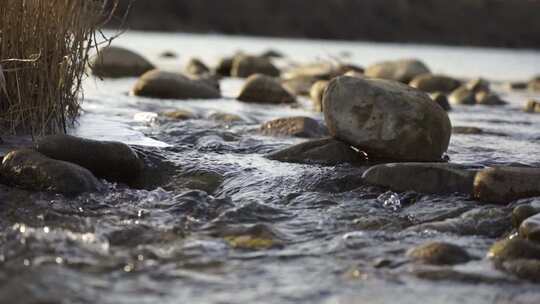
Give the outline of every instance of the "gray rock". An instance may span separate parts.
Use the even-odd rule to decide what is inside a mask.
[[[381,62],[368,67],[365,72],[365,76],[372,78],[378,78],[397,81],[405,83],[408,83],[417,76],[431,72],[425,64],[418,60],[412,59],[404,59],[402,60]]]
[[[438,92],[431,94],[430,96],[434,102],[438,104],[440,106],[446,111],[451,111],[451,107],[447,97],[445,94]]]
[[[205,75],[210,73],[210,69],[199,59],[197,58],[193,58],[188,61],[188,62],[185,68],[186,73],[193,75]]]
[[[367,153],[373,159],[390,159],[404,161],[437,161],[441,159],[443,153],[447,150],[451,134],[451,124],[447,114],[442,108],[434,103],[428,95],[418,90],[397,82],[377,79],[364,79],[349,77],[338,77],[331,81],[323,96],[323,105],[325,120],[331,135],[350,144]]]
[[[295,117],[280,118],[262,124],[260,130],[263,135],[279,136],[289,136],[309,138],[320,138],[328,135],[328,130],[317,121],[308,117],[299,116]]]
[[[537,196],[540,196],[540,169],[536,168],[512,167],[494,167],[481,170],[476,175],[474,183],[474,197],[480,201],[494,203],[505,204],[518,199]]]
[[[540,113],[540,102],[532,99],[528,101],[524,109],[524,112],[529,113]]]
[[[58,160],[64,161],[76,164],[85,168],[92,172],[96,176],[114,182],[122,182],[128,184],[133,184],[141,175],[145,165],[135,152],[127,145],[123,143],[110,141],[100,141],[92,140],[65,135],[54,135],[42,138],[37,142],[36,147],[37,151],[48,157]]]
[[[420,263],[434,265],[452,265],[461,264],[469,262],[471,258],[466,250],[456,245],[442,242],[431,242],[420,246],[412,248],[407,252],[407,256],[413,260]]]
[[[488,253],[488,257],[498,262],[506,261],[510,260],[527,259],[540,260],[540,245],[533,242],[515,237],[516,238],[502,240],[495,243],[490,249]]]
[[[251,76],[255,74],[260,74],[269,76],[274,77],[280,77],[280,70],[274,66],[268,58],[252,56],[245,56],[236,56],[233,61],[231,72],[231,76],[236,77],[242,78],[246,78]]]
[[[279,81],[275,78],[259,74],[256,74],[249,77],[246,81],[237,99],[244,102],[257,103],[273,103],[271,104],[295,103],[296,101],[295,97],[284,88]]]
[[[431,194],[453,193],[472,194],[475,171],[470,171],[459,165],[443,163],[395,163],[389,164],[377,165],[367,170],[363,175],[364,181],[369,184],[385,187],[395,191],[402,192],[411,190],[417,192]],[[403,178],[405,177],[415,177],[413,178]]]
[[[533,241],[540,243],[540,214],[537,214],[530,217],[523,221],[519,227],[519,233],[520,237]]]
[[[90,171],[75,164],[70,163],[49,158],[40,153],[33,150],[25,149],[9,152],[3,159],[0,171],[1,178],[4,183],[31,190],[38,191],[47,191],[69,195],[75,195],[87,192],[94,192],[101,189],[102,185]]]
[[[409,85],[425,92],[432,93],[437,92],[450,93],[461,85],[460,81],[450,77],[442,75],[427,74],[423,74],[416,77],[409,83]]]
[[[143,57],[129,50],[122,48],[109,46],[100,50],[98,54],[92,59],[90,64],[92,72],[95,76],[106,78],[137,77],[154,68],[154,66],[147,60]]]
[[[287,148],[267,155],[267,158],[284,162],[308,164],[318,164],[332,166],[344,163],[357,164],[362,164],[366,162],[364,155],[354,150],[347,144],[331,138],[322,139],[309,141],[296,145]]]
[[[316,111],[322,112],[323,110],[323,103],[322,105],[323,97],[324,93],[329,84],[329,81],[325,80],[321,80],[314,83],[310,90],[310,96],[311,100],[313,103]]]
[[[191,79],[181,74],[163,71],[157,69],[148,72],[141,76],[133,88],[133,94],[139,96],[167,99],[212,99],[221,98],[221,93],[205,81]]]

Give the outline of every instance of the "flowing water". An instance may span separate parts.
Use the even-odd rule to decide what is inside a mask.
[[[223,99],[207,101],[158,100],[134,97],[127,94],[137,79],[99,80],[88,78],[85,84],[84,113],[72,134],[97,139],[118,140],[131,144],[151,157],[156,166],[151,187],[145,190],[130,189],[120,185],[108,184],[108,191],[71,198],[45,193],[32,193],[0,186],[0,303],[417,303],[420,298],[430,303],[540,303],[538,286],[497,271],[485,257],[487,250],[496,239],[510,232],[509,207],[482,205],[463,196],[422,195],[415,193],[395,193],[361,184],[360,176],[365,169],[343,165],[335,167],[290,164],[267,160],[265,154],[301,141],[301,139],[267,137],[256,133],[260,123],[278,117],[303,115],[322,120],[322,115],[311,110],[309,101],[301,100],[299,107],[244,104],[233,100],[243,81],[236,79],[222,80]],[[340,59],[364,65],[380,60],[407,57],[420,57],[435,71],[466,78],[481,76],[494,80],[525,80],[540,72],[540,52],[446,47],[247,38],[218,36],[129,33],[114,42],[142,53],[164,69],[178,70],[193,55],[213,64],[219,57],[241,50],[256,53],[272,47],[287,55],[288,60]],[[488,133],[479,135],[453,135],[448,154],[451,161],[477,168],[498,163],[540,166],[540,115],[526,114],[520,110],[528,98],[540,96],[524,91],[509,91],[496,84],[496,89],[510,104],[503,107],[455,107],[450,114],[453,125],[479,127]],[[429,267],[411,264],[404,255],[410,247],[434,240],[448,241],[460,245],[477,259],[456,267]],[[189,110],[201,118],[187,121],[174,121],[161,118],[157,113],[176,109]],[[226,122],[209,119],[215,113],[237,114],[242,121]],[[158,55],[167,49],[181,54],[179,59],[160,59]]]

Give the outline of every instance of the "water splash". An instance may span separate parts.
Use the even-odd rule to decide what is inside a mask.
[[[387,191],[379,196],[377,199],[378,202],[382,203],[382,205],[385,209],[390,210],[396,212],[403,208],[399,195],[396,193],[391,191]]]

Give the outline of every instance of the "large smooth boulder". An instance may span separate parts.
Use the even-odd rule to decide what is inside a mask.
[[[245,55],[243,56],[236,56],[233,61],[231,72],[231,76],[236,77],[242,78],[246,78],[251,76],[255,74],[261,74],[273,77],[280,77],[280,70],[276,67],[273,64],[268,58],[253,56],[249,56]]]
[[[101,49],[95,57],[93,57],[90,64],[93,74],[99,77],[108,78],[137,77],[154,68],[154,66],[147,60],[139,54],[123,48],[110,46]]]
[[[369,66],[365,71],[365,76],[372,78],[378,78],[397,81],[405,83],[409,83],[413,79],[418,76],[423,74],[430,73],[429,68],[422,62],[418,60],[412,59],[402,59],[404,60],[388,61],[382,62]]]
[[[422,193],[433,194],[454,193],[471,194],[475,175],[474,171],[467,170],[462,166],[453,164],[439,163],[395,163],[374,166],[363,173],[363,179],[366,183],[384,187],[401,192],[410,190]],[[405,177],[415,177],[413,178],[403,178]]]
[[[178,73],[167,72],[156,69],[148,72],[141,76],[133,88],[133,95],[140,96],[155,98],[170,99],[214,99],[222,97],[219,91],[205,80],[192,79]]]
[[[322,112],[323,110],[323,104],[322,104],[324,93],[329,84],[329,81],[325,80],[321,80],[314,83],[310,90],[310,96],[311,100],[313,103],[316,111]]]
[[[366,163],[365,156],[351,148],[351,146],[343,142],[330,138],[309,141],[286,148],[267,155],[267,158],[284,162],[307,164],[317,164],[329,166],[332,166],[345,163],[356,164],[362,164]]]
[[[260,128],[261,133],[265,135],[276,136],[289,136],[309,138],[320,138],[328,135],[327,129],[314,119],[302,116],[297,116],[295,117],[291,117],[281,118],[266,122]]]
[[[44,155],[51,158],[76,164],[89,170],[96,176],[114,182],[122,182],[128,184],[136,182],[143,172],[144,166],[143,162],[133,150],[127,145],[123,143],[111,141],[99,141],[87,139],[66,135],[55,135],[42,138],[36,143],[36,149]]]
[[[244,102],[257,103],[287,104],[296,102],[295,97],[283,87],[277,79],[272,77],[260,74],[256,74],[249,77],[246,81],[237,99]]]
[[[200,59],[196,58],[191,58],[186,65],[185,69],[186,73],[193,75],[205,75],[210,73],[210,70]]]
[[[522,222],[519,228],[519,233],[520,237],[533,241],[540,243],[540,214],[536,214],[528,218]]]
[[[443,75],[428,74],[424,74],[416,77],[408,84],[411,86],[417,88],[425,92],[431,93],[436,92],[450,93],[461,85],[460,81],[450,77]]]
[[[506,204],[512,201],[529,197],[540,196],[540,168],[512,167],[494,167],[480,170],[475,177],[474,186],[474,197],[480,201],[492,203]]]
[[[442,242],[431,242],[410,249],[407,253],[407,256],[413,260],[420,263],[432,265],[452,265],[461,264],[469,262],[471,258],[467,251],[459,246],[453,244]]]
[[[69,195],[75,195],[87,192],[94,192],[101,189],[102,185],[90,171],[78,165],[62,161],[49,158],[38,152],[28,149],[23,149],[10,152],[3,159],[0,171],[1,178],[4,183],[31,190],[40,191],[47,191]]]
[[[447,114],[441,107],[434,103],[426,93],[397,82],[378,79],[363,79],[343,76],[332,80],[325,92],[323,99],[323,108],[326,123],[331,135],[352,145],[365,152],[373,159],[386,159],[404,161],[439,161],[448,147],[451,134],[451,124]]]

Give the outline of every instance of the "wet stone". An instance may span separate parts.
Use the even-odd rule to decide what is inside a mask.
[[[366,183],[389,188],[395,191],[403,191],[412,190],[418,192],[431,194],[456,193],[468,194],[472,193],[472,189],[475,173],[474,171],[466,170],[463,166],[443,163],[394,163],[375,166],[369,169],[363,174],[363,178]],[[403,178],[405,177],[415,177],[413,178]]]
[[[144,168],[144,164],[135,151],[127,145],[123,143],[111,141],[99,141],[87,139],[66,135],[54,135],[42,138],[37,142],[36,147],[37,151],[51,158],[77,164],[89,170],[96,176],[114,182],[120,182],[128,184],[132,184],[138,180],[142,173]]]
[[[222,112],[215,112],[208,116],[209,119],[220,122],[227,123],[234,123],[243,122],[244,120],[241,116],[234,114]]]
[[[150,62],[140,55],[127,49],[109,46],[101,49],[97,56],[93,58],[91,64],[92,72],[95,76],[107,78],[137,77],[155,68]]]
[[[296,77],[284,79],[281,82],[284,88],[288,91],[297,96],[309,96],[312,87],[316,82],[322,80],[318,77],[312,76],[296,76]]]
[[[267,158],[284,162],[307,164],[318,164],[331,166],[345,163],[358,164],[362,164],[366,162],[365,155],[351,148],[351,146],[343,142],[330,138],[323,139],[309,141],[280,150],[267,155]]]
[[[540,260],[540,245],[536,243],[526,240],[515,237],[516,238],[508,239],[496,242],[490,249],[487,256],[496,262],[500,262],[510,260],[527,259]]]
[[[255,74],[260,74],[272,77],[280,77],[280,70],[273,65],[271,61],[267,58],[263,57],[251,56],[236,56],[233,61],[231,71],[231,77],[247,78]]]
[[[35,191],[46,191],[71,195],[77,195],[86,192],[95,192],[102,189],[102,185],[94,176],[91,172],[84,168],[72,163],[49,158],[38,152],[28,149],[12,151],[3,158],[0,170],[0,178],[3,183]]]
[[[445,94],[438,92],[431,94],[430,96],[434,102],[438,104],[440,106],[446,111],[451,111],[451,107],[447,97]]]
[[[460,81],[444,75],[425,74],[415,77],[409,84],[409,85],[425,92],[432,93],[437,92],[450,93],[461,85]]]
[[[237,99],[244,102],[255,103],[288,104],[296,102],[296,98],[283,87],[279,81],[275,78],[259,74],[256,74],[249,77],[246,81]]]
[[[540,209],[534,207],[530,205],[521,205],[516,207],[515,207],[512,212],[512,223],[514,228],[519,229],[519,228],[523,221],[524,221],[530,217],[539,213],[540,213]]]
[[[491,92],[481,91],[477,93],[476,93],[475,97],[476,101],[477,104],[491,106],[498,106],[505,105],[508,103],[507,102],[503,100],[496,94]]]
[[[299,116],[295,117],[281,118],[264,123],[260,128],[261,133],[265,135],[276,136],[290,136],[308,138],[320,138],[328,135],[327,129],[317,121],[308,117]]]
[[[530,281],[535,282],[540,282],[540,260],[524,259],[518,259],[516,260],[512,260],[503,262],[500,268],[509,273],[521,279]]]
[[[408,257],[417,262],[425,264],[438,265],[453,265],[466,263],[471,260],[471,258],[466,250],[456,245],[448,243],[438,242],[432,242],[410,249],[407,253]]]
[[[186,65],[185,69],[186,73],[193,75],[202,75],[209,74],[210,70],[200,59],[196,58],[191,58]]]
[[[535,242],[540,243],[540,214],[536,214],[524,220],[519,227],[519,236],[525,239],[527,239]]]
[[[475,92],[469,89],[465,86],[461,86],[455,90],[449,95],[448,99],[451,104],[456,105],[475,105],[476,103],[476,99]]]
[[[397,82],[378,79],[363,79],[343,76],[333,79],[324,93],[323,104],[325,121],[331,135],[350,144],[367,153],[371,159],[384,159],[404,161],[439,161],[447,150],[451,134],[451,124],[447,114],[440,106],[436,105],[426,93]]]
[[[329,82],[329,81],[325,80],[321,80],[314,83],[310,90],[310,97],[316,111],[321,112],[323,111],[323,102],[322,104],[324,92],[328,86]]]
[[[381,62],[370,66],[365,70],[365,74],[367,77],[384,79],[397,81],[405,83],[409,83],[413,79],[418,76],[423,74],[430,73],[429,68],[422,62],[418,60],[414,59],[402,59],[404,60],[389,61]]]
[[[179,73],[168,72],[155,69],[144,74],[143,74],[136,83],[133,89],[133,95],[153,98],[170,99],[216,99],[221,97],[220,91],[210,84],[205,80],[191,79]]]
[[[532,99],[528,101],[524,108],[524,112],[529,113],[540,113],[540,102],[536,100],[532,100]]]
[[[171,119],[178,120],[186,120],[193,119],[197,118],[196,115],[189,111],[185,110],[173,110],[175,111],[170,111],[162,113],[164,114],[162,115]]]
[[[505,204],[518,199],[537,196],[540,196],[540,183],[537,182],[540,180],[540,169],[536,168],[516,167],[495,167],[480,170],[475,178],[474,187],[474,197],[480,201],[501,204]]]

